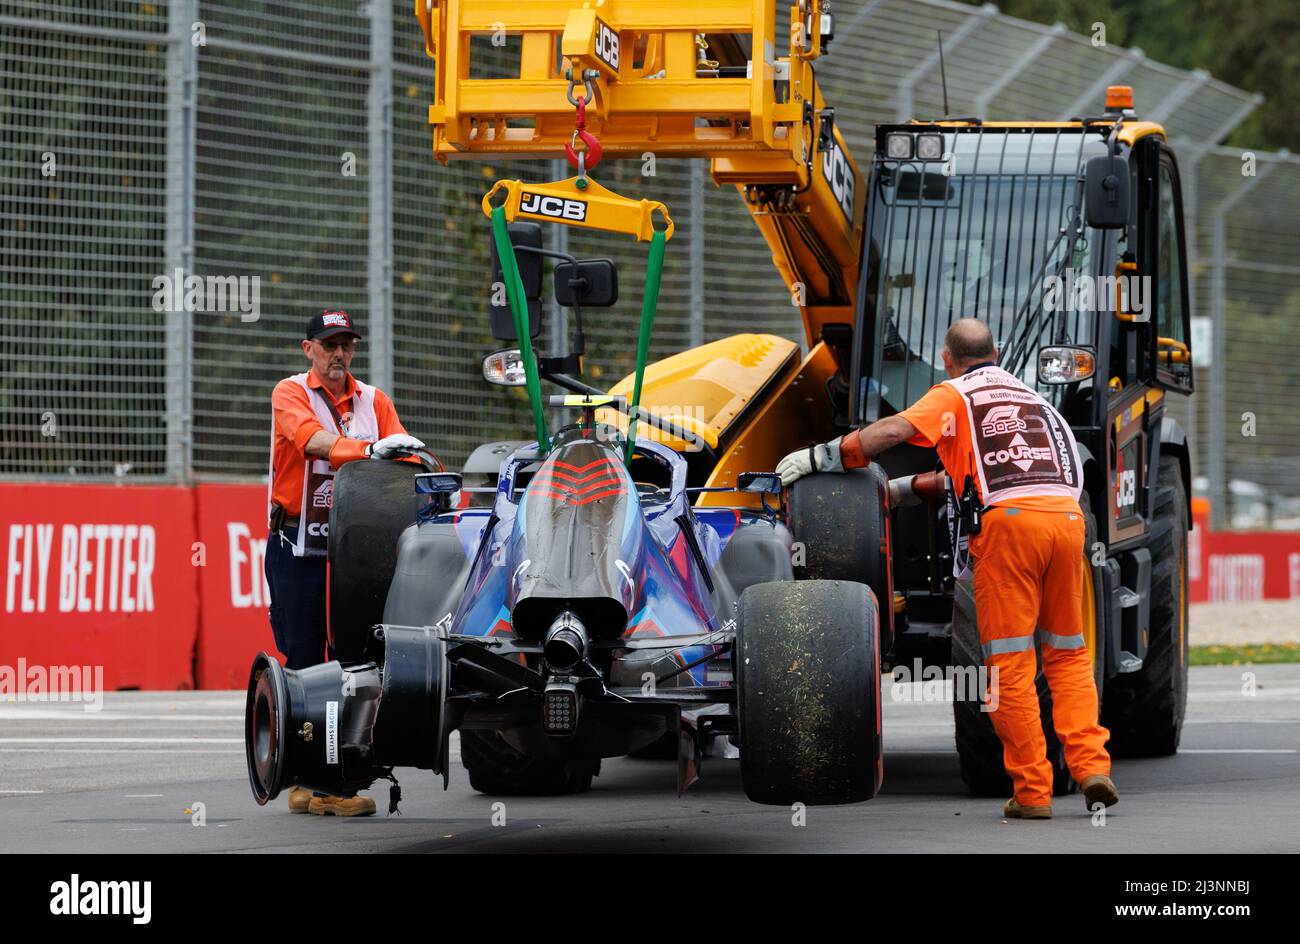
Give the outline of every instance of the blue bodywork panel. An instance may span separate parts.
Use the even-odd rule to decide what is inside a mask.
[[[590,428],[561,432],[551,452],[522,487],[517,485],[522,469],[539,461],[535,442],[520,449],[502,463],[493,507],[444,511],[421,518],[423,523],[453,524],[467,559],[473,562],[448,631],[465,636],[516,636],[513,618],[534,600],[545,613],[547,601],[589,596],[603,601],[601,625],[587,626],[594,638],[691,637],[725,628],[683,528],[690,528],[710,573],[714,573],[727,542],[745,523],[772,519],[748,508],[691,508],[686,487],[686,462],[677,452],[651,441],[637,444],[641,454],[653,459],[671,475],[671,485],[651,495],[639,494],[616,445],[600,442]],[[645,671],[661,677],[677,668],[691,666],[673,679],[672,688],[731,684],[730,673],[705,659],[718,646],[694,644],[676,648],[620,650],[623,664],[613,683],[640,685]]]

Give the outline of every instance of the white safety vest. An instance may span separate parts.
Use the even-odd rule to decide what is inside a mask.
[[[985,507],[1018,498],[1038,496],[1061,496],[1079,500],[1083,485],[1083,472],[1074,433],[1055,408],[1008,371],[992,365],[946,381],[964,400],[969,424],[980,500]],[[957,501],[966,484],[950,478],[948,501],[950,535],[954,553],[954,576],[965,577],[970,569],[967,535],[963,535]]]
[[[308,457],[304,467],[301,505],[298,513],[299,527],[293,550],[295,556],[321,557],[327,553],[328,527],[335,471],[327,459]],[[308,372],[289,377],[305,389],[317,419],[325,430],[335,430],[345,437],[374,442],[380,437],[374,405],[376,388],[358,381],[356,393],[352,396],[352,412],[341,414],[342,428],[336,424],[326,398],[330,394],[323,388],[312,388],[307,384]],[[273,463],[268,472],[268,518],[271,514]],[[274,450],[275,432],[273,419],[271,437]]]

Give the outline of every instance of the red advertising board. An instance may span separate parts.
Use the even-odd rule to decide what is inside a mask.
[[[1255,602],[1265,600],[1282,600],[1300,597],[1300,531],[1219,532],[1209,531],[1209,506],[1203,499],[1194,499],[1193,504],[1194,527],[1189,536],[1189,601],[1194,602]]]
[[[4,601],[0,634],[0,666],[86,666],[102,666],[104,688],[179,689],[194,686],[193,662],[198,620],[198,573],[191,561],[194,539],[194,493],[187,488],[114,485],[61,485],[0,483],[0,537]]]
[[[197,686],[206,689],[242,689],[247,685],[249,668],[259,649],[277,654],[268,620],[269,593],[264,574],[264,557],[267,538],[266,509],[266,489],[265,485],[201,484],[194,489],[197,508],[197,538],[207,555],[199,583],[200,616],[198,635]]]

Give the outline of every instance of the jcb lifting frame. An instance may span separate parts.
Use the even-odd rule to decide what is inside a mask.
[[[527,306],[522,282],[507,225],[521,218],[622,233],[651,243],[639,329],[633,393],[630,405],[625,457],[630,464],[635,446],[638,413],[666,245],[675,228],[666,206],[658,201],[628,199],[596,183],[586,176],[584,164],[579,176],[555,183],[527,184],[518,180],[497,182],[482,199],[482,210],[492,221],[493,233],[520,349],[539,448],[546,452],[550,442],[541,399],[539,371],[527,327]],[[656,230],[652,224],[656,212],[664,218],[665,229]],[[499,193],[506,195],[503,203],[494,207],[492,200]]]
[[[824,323],[852,323],[861,242],[862,190],[853,163],[818,88],[814,67],[832,27],[821,0],[803,0],[787,5],[766,0],[713,0],[706,4],[676,0],[415,0],[415,12],[424,33],[427,54],[439,62],[429,119],[434,128],[434,153],[442,161],[505,154],[521,157],[552,157],[575,143],[574,108],[581,99],[590,106],[586,117],[606,156],[708,157],[716,183],[737,185],[772,251],[777,267],[803,310],[809,347],[820,341]],[[520,38],[517,78],[477,78],[476,53],[507,36]]]

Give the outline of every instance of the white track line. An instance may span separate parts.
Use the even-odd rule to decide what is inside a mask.
[[[163,748],[156,749],[132,748],[101,749],[97,748],[0,748],[0,754],[113,754],[145,754],[149,755],[186,754],[213,754],[231,756],[244,756],[245,752],[241,750],[211,748],[207,749]]]
[[[78,720],[82,719],[106,721],[219,722],[244,721],[244,715],[186,714],[129,714],[115,713],[110,709],[95,711],[80,709],[20,709],[0,707],[0,720]]]
[[[1188,749],[1180,748],[1177,754],[1297,754],[1297,749]]]
[[[149,744],[244,744],[244,738],[188,738],[166,737],[157,738],[141,737],[0,737],[0,743],[7,744],[83,743],[126,743]]]
[[[0,789],[0,794],[10,795],[19,794],[25,795],[34,794],[42,794],[46,791],[42,789]]]

